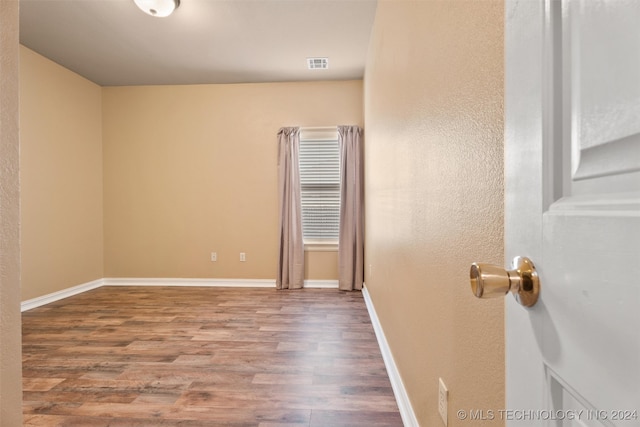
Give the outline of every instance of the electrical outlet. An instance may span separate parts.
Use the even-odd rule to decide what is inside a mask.
[[[245,262],[246,260],[246,253],[242,252],[240,254],[240,260],[241,262]]]
[[[439,382],[438,407],[439,413],[446,427],[448,424],[447,418],[448,408],[448,391],[442,379],[443,378],[439,378]]]
[[[212,262],[216,262],[217,260],[217,253],[215,252],[211,252],[211,260]]]

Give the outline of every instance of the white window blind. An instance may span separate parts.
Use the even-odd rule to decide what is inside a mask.
[[[337,244],[339,235],[340,183],[339,168],[340,154],[337,136],[333,139],[317,139],[305,138],[302,132],[300,143],[299,159],[301,192],[303,235],[305,243],[332,243]]]

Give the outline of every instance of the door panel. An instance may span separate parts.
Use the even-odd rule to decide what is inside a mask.
[[[640,176],[631,174],[640,170],[640,57],[637,53],[640,48],[640,5],[637,1],[605,0],[576,0],[563,2],[561,9],[551,9],[550,14],[562,10],[562,17],[552,17],[561,22],[562,30],[555,33],[554,45],[561,45],[563,60],[561,66],[567,70],[563,75],[563,90],[569,110],[564,120],[572,142],[572,180],[577,181],[591,181],[572,186],[580,193],[589,192],[589,189],[605,188],[607,193],[611,187],[597,185],[598,179],[622,174],[626,176],[616,181],[615,188],[619,191],[640,190]]]
[[[570,385],[584,401],[596,408],[611,410],[637,408],[640,401],[640,353],[639,338],[640,312],[637,305],[640,300],[640,289],[633,277],[640,275],[637,265],[640,252],[640,238],[638,217],[617,216],[609,212],[564,210],[553,207],[545,216],[544,227],[543,257],[539,262],[544,265],[544,299],[547,312],[542,333],[545,338],[542,344],[543,362],[556,373],[556,377]],[[625,268],[609,268],[613,265],[628,266]],[[628,244],[622,249],[620,245],[628,240]]]
[[[607,420],[584,401],[570,386],[558,379],[552,371],[548,370],[548,383],[550,388],[552,404],[551,406],[554,413],[564,415],[557,418],[564,418],[556,420],[556,425],[564,427],[596,427],[611,426],[611,422]]]

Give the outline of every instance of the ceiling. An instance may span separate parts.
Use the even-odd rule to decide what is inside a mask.
[[[182,0],[179,8],[168,18],[155,18],[144,13],[130,0],[20,0],[20,42],[31,49],[102,86],[229,83],[360,79],[363,75],[365,61],[377,0]],[[307,70],[306,57],[329,57],[329,70]]]

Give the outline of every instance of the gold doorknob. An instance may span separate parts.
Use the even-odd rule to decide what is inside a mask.
[[[490,298],[504,296],[510,291],[521,305],[528,307],[534,306],[538,299],[540,288],[539,279],[533,263],[531,260],[525,257],[515,257],[512,266],[513,270],[506,270],[501,267],[489,264],[479,263],[472,263],[470,271],[470,281],[472,291],[477,298]]]

